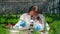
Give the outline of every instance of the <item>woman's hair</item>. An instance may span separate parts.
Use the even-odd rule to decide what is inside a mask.
[[[34,5],[30,7],[28,11],[29,12],[33,10],[36,10],[37,9],[38,14],[39,12],[39,7],[36,5]]]

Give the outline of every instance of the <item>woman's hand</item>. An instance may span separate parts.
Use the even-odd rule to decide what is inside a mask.
[[[44,33],[44,30],[41,30],[39,31]],[[46,32],[49,32],[49,30],[46,30]]]

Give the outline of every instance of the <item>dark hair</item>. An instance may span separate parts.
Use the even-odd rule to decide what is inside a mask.
[[[28,11],[29,12],[32,10],[33,6],[31,6]]]
[[[31,10],[35,10],[36,9],[36,7],[33,7],[37,5],[34,5],[29,8],[28,12],[30,12]],[[37,12],[39,13],[39,7]],[[38,6],[37,6],[38,7]]]

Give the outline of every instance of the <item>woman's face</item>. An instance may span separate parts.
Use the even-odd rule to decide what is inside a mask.
[[[37,12],[33,11],[31,11],[30,14],[32,16],[37,16],[39,14]]]

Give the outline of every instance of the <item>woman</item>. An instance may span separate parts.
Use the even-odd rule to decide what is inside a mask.
[[[33,20],[34,21],[34,28],[35,28],[35,26],[39,25],[40,26],[40,29],[37,29],[40,30],[41,34],[48,34],[48,32],[50,28],[49,28],[48,24],[45,22],[45,17],[42,14],[39,14],[39,9],[38,8],[39,8],[38,6],[35,5],[30,7],[29,11],[27,13],[25,13],[23,15],[21,15],[19,22],[14,26],[15,29],[16,27],[20,29],[27,30],[30,28],[31,20]],[[44,30],[45,25],[46,25],[46,32],[44,32],[45,30]],[[24,25],[21,25],[21,21],[24,23]],[[31,18],[32,18],[32,19]],[[45,23],[46,23],[46,24]],[[45,24],[45,25],[44,24]]]

